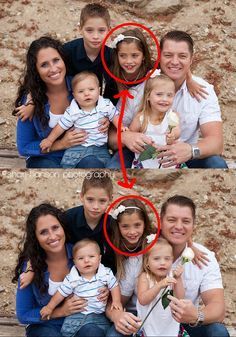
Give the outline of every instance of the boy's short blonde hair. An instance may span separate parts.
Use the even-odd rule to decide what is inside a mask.
[[[98,3],[89,3],[91,4],[87,4],[81,11],[80,18],[80,28],[84,28],[83,27],[88,19],[93,18],[101,18],[105,21],[108,28],[110,27],[110,15],[108,9],[104,6]]]
[[[78,242],[77,241],[73,247],[73,249],[72,254],[74,258],[79,249],[83,248],[88,245],[91,244],[93,244],[94,245],[96,249],[98,254],[99,254],[100,256],[101,252],[100,248],[98,244],[95,240],[92,240],[87,238],[80,240]]]
[[[98,78],[95,73],[87,71],[83,71],[79,73],[74,76],[71,82],[71,86],[73,91],[74,91],[77,84],[87,78],[90,77],[94,78],[96,82],[98,87],[99,87],[99,82]]]

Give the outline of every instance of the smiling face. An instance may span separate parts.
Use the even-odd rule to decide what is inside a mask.
[[[85,216],[88,223],[91,222],[96,222],[98,223],[100,219],[105,212],[107,208],[110,201],[110,198],[106,190],[102,188],[91,188],[86,191],[82,196],[81,194],[81,199],[82,203],[83,203]]]
[[[73,95],[75,99],[78,103],[81,108],[82,109],[86,111],[90,111],[95,108],[97,102],[99,98],[99,94],[100,92],[98,83],[94,77],[92,76],[87,76],[86,78],[78,82],[77,83],[73,89]]]
[[[91,277],[96,274],[96,272],[99,266],[101,260],[101,256],[98,248],[96,244],[91,243],[87,243],[84,247],[79,248],[74,255],[74,262],[81,275],[82,276],[87,277]]]
[[[40,77],[47,87],[49,86],[60,85],[65,81],[66,69],[65,64],[62,58],[56,49],[49,47],[48,48],[44,48],[40,49],[37,55],[36,68]]]
[[[175,88],[174,83],[168,81],[162,80],[158,80],[155,85],[151,91],[149,96],[148,98],[152,112],[159,112],[164,113],[168,111],[171,108],[175,94]]]
[[[140,241],[141,237],[143,236],[144,230],[145,225],[143,220],[142,220],[137,212],[135,212],[131,214],[122,214],[119,218],[118,224],[121,236],[122,236],[122,240],[129,249],[135,248]]]
[[[43,215],[38,218],[36,225],[36,232],[35,230],[36,237],[41,247],[46,253],[47,254],[54,253],[58,253],[60,252],[64,249],[65,245],[65,233],[63,228],[59,222],[57,218],[52,215],[48,214],[49,215]]]
[[[133,42],[127,43],[129,42],[122,41],[117,46],[118,50],[117,54],[118,56],[118,61],[124,75],[127,80],[134,80],[137,75],[139,74],[140,68],[142,64],[144,56],[142,51],[138,48],[137,43]]]
[[[184,81],[192,63],[192,55],[189,49],[187,42],[183,41],[167,40],[164,41],[163,47],[161,53],[160,66],[162,71],[174,81],[177,89],[181,86]]]
[[[173,252],[172,247],[168,244],[159,244],[157,241],[157,244],[150,250],[147,262],[148,263],[147,268],[151,271],[153,275],[157,277],[157,279],[162,279],[166,277],[170,271],[173,261]]]
[[[192,236],[193,230],[194,221],[192,211],[190,207],[186,206],[181,206],[174,204],[169,204],[166,209],[166,211],[162,218],[162,233],[163,237],[168,240],[173,247],[178,246],[184,248],[187,242],[190,238]]]
[[[99,52],[102,46],[102,43],[109,30],[109,28],[105,20],[105,19],[98,17],[94,17],[92,18],[88,18],[83,25],[80,30],[84,41],[84,46],[87,52],[88,51],[97,51]]]

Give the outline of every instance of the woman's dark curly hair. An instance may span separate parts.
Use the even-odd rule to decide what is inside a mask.
[[[18,258],[17,264],[15,270],[15,274],[11,282],[16,282],[23,271],[23,265],[29,260],[34,274],[34,282],[41,292],[46,292],[48,285],[44,281],[44,272],[47,270],[46,255],[45,251],[41,247],[36,236],[36,227],[38,219],[42,216],[51,215],[55,217],[59,222],[63,228],[65,233],[66,241],[68,241],[68,237],[66,231],[66,227],[63,212],[59,209],[48,203],[44,203],[31,209],[26,221],[26,231],[24,236],[22,240],[19,245],[19,248],[20,252]],[[21,250],[20,246],[24,245]]]
[[[46,85],[42,80],[39,75],[36,67],[37,59],[38,52],[42,49],[48,48],[52,48],[56,50],[59,54],[66,65],[66,57],[64,53],[62,43],[58,40],[52,38],[48,36],[43,36],[38,39],[33,41],[29,47],[26,57],[26,64],[23,76],[25,77],[21,82],[22,74],[19,80],[19,87],[15,104],[15,108],[22,104],[21,101],[23,96],[31,92],[32,99],[34,103],[34,113],[39,119],[42,125],[42,126],[46,127],[48,124],[48,120],[44,113],[44,106],[48,100],[46,93],[47,93],[47,89]]]

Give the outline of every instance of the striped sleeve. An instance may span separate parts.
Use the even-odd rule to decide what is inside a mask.
[[[74,125],[74,122],[70,113],[70,107],[68,107],[61,118],[58,123],[64,130],[68,130],[70,128]]]
[[[65,278],[63,282],[58,288],[59,293],[63,296],[66,297],[67,297],[71,294],[73,293],[73,289],[71,285],[70,278],[70,274],[68,274]]]
[[[118,286],[118,284],[117,280],[112,271],[110,268],[106,268],[106,273],[107,281],[108,289],[110,290]]]

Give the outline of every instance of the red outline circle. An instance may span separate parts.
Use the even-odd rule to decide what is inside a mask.
[[[123,196],[118,198],[110,204],[105,214],[103,224],[103,229],[105,237],[107,241],[111,248],[119,254],[121,255],[128,256],[137,256],[143,254],[145,254],[148,250],[152,248],[157,241],[160,234],[161,226],[159,214],[151,201],[141,196],[135,195],[129,195],[127,196]],[[110,240],[107,231],[107,221],[110,210],[114,207],[114,205],[123,200],[130,199],[132,199],[131,198],[140,200],[147,204],[153,211],[157,220],[157,232],[154,240],[144,249],[139,252],[135,253],[131,253],[125,252],[116,247]]]
[[[128,22],[126,23],[120,24],[110,30],[104,39],[102,44],[101,53],[101,58],[103,66],[108,75],[117,81],[117,82],[125,84],[132,85],[140,83],[148,79],[153,73],[158,66],[160,59],[160,55],[161,55],[159,43],[156,37],[152,31],[143,25],[138,23],[132,22]],[[154,64],[154,66],[152,70],[148,72],[148,74],[144,77],[138,80],[134,81],[127,81],[123,80],[118,77],[117,77],[111,72],[107,66],[104,55],[105,51],[105,46],[106,42],[113,32],[124,26],[133,26],[141,28],[146,31],[148,32],[148,33],[153,39],[155,43],[157,50],[158,57]]]

